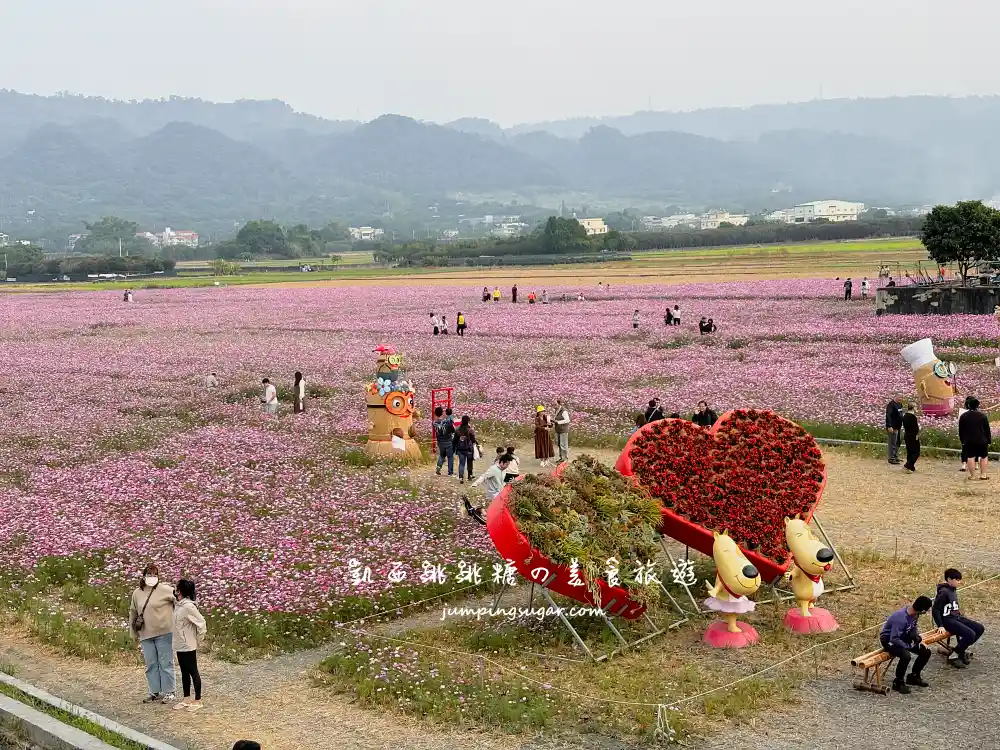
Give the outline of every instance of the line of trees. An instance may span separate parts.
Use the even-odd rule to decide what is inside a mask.
[[[172,271],[176,263],[170,259],[135,255],[126,257],[117,255],[77,256],[46,259],[43,250],[36,246],[19,245],[2,249],[6,260],[6,274],[8,278],[33,278],[68,276],[78,278],[93,274],[107,274],[138,275]]]
[[[625,253],[648,250],[862,239],[889,236],[915,236],[919,234],[923,220],[919,218],[885,218],[877,220],[832,223],[816,222],[804,224],[757,223],[739,227],[730,226],[712,230],[677,229],[653,232],[623,232],[612,230],[606,234],[588,237],[582,225],[574,219],[550,217],[543,227],[524,238],[509,239],[465,240],[453,243],[439,243],[432,240],[412,242],[395,246],[382,243],[375,248],[375,261],[404,266],[442,266],[452,264],[475,264],[481,257],[508,258],[514,263],[521,256],[541,256],[584,255],[596,253]]]

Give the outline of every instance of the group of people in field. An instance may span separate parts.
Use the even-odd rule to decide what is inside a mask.
[[[958,434],[961,445],[961,471],[966,472],[968,481],[977,477],[981,480],[988,480],[989,453],[992,441],[991,429],[988,416],[981,408],[980,400],[968,395],[960,412],[958,423]],[[903,469],[911,473],[916,472],[916,463],[921,454],[920,427],[914,403],[907,403],[905,407],[893,396],[885,407],[885,425],[887,436],[887,458],[890,465],[903,464]],[[901,444],[906,450],[906,460],[902,463],[899,456]]]

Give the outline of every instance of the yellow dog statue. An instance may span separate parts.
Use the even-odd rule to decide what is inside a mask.
[[[784,518],[786,541],[793,558],[791,570],[787,574],[797,606],[787,613],[784,622],[785,626],[795,633],[832,632],[840,626],[827,610],[815,607],[815,601],[824,591],[822,575],[831,570],[834,552],[815,536],[805,520],[797,516],[793,518]]]
[[[723,530],[721,534],[714,532],[713,555],[717,573],[714,585],[705,582],[710,596],[705,602],[706,607],[721,614],[722,619],[713,623],[706,632],[703,639],[708,645],[719,648],[740,648],[759,642],[759,635],[753,627],[746,623],[737,621],[737,615],[755,610],[755,603],[747,597],[759,589],[761,580],[759,572],[750,562],[727,532]]]

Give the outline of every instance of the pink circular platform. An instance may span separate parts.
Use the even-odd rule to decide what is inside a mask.
[[[742,632],[738,633],[729,633],[727,624],[723,621],[719,620],[712,623],[705,632],[703,642],[714,648],[743,648],[759,642],[759,635],[753,627],[745,622],[737,621],[737,625]]]
[[[824,609],[815,607],[810,610],[811,617],[803,617],[798,607],[789,610],[784,619],[784,626],[795,633],[804,634],[833,632],[839,628],[839,624],[830,612]]]

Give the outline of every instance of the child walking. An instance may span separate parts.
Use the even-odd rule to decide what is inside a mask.
[[[175,593],[177,600],[173,616],[173,643],[182,677],[184,699],[174,706],[175,710],[185,709],[194,711],[201,710],[202,683],[197,664],[197,650],[201,645],[207,630],[205,620],[195,604],[196,592],[195,585],[191,580],[183,579],[177,582]],[[194,702],[190,701],[192,682],[194,687],[195,695]]]

